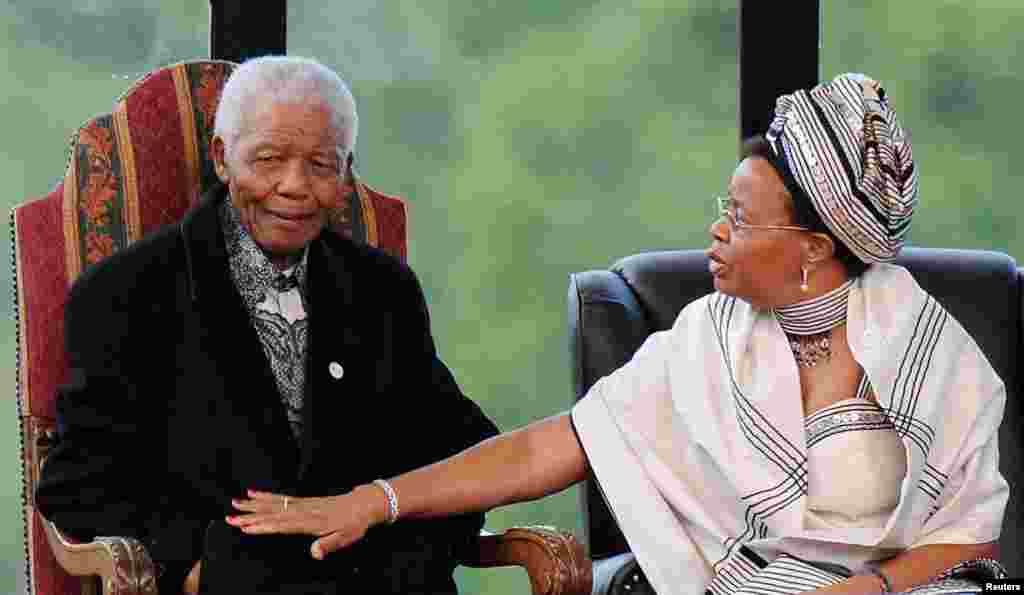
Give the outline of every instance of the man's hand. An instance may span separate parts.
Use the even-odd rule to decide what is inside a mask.
[[[248,534],[307,534],[321,537],[311,545],[311,555],[321,561],[327,554],[347,546],[361,539],[369,528],[384,521],[387,517],[387,500],[382,490],[372,485],[362,485],[345,495],[313,498],[296,498],[252,490],[247,491],[248,499],[236,499],[232,501],[234,508],[247,514],[227,517],[226,522]]]
[[[199,590],[200,569],[201,561],[197,561],[184,581],[183,590],[186,595],[196,595]]]

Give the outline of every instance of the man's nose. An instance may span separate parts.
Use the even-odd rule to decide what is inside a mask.
[[[287,162],[277,186],[277,192],[282,195],[288,196],[303,197],[308,194],[310,183],[310,177],[308,169],[302,160],[294,159]]]

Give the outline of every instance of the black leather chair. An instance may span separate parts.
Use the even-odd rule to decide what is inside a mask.
[[[909,270],[925,290],[931,293],[969,331],[1006,384],[1008,397],[1004,420],[1000,432],[1000,466],[1012,489],[1000,541],[1003,561],[1012,576],[1024,576],[1024,502],[1017,488],[1024,483],[1024,458],[1021,398],[1023,379],[1016,368],[1021,356],[1024,271],[1007,255],[988,251],[906,248],[896,262]],[[643,253],[623,258],[609,269],[583,272],[570,275],[568,302],[570,360],[573,370],[574,402],[584,396],[596,380],[625,364],[650,333],[669,328],[685,304],[713,290],[706,255],[698,250]],[[595,592],[608,592],[609,582],[623,583],[630,556],[621,555],[629,548],[592,479],[581,487],[581,503],[586,539],[594,565]],[[622,593],[636,593],[631,588]]]

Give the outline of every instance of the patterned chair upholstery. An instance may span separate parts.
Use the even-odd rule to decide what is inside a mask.
[[[32,496],[42,463],[55,435],[55,399],[57,387],[65,381],[66,365],[63,349],[63,311],[70,286],[84,269],[166,224],[176,222],[216,179],[207,151],[222,86],[235,65],[225,61],[195,60],[160,68],[139,79],[116,103],[112,112],[87,121],[72,138],[65,177],[46,197],[20,205],[11,211],[17,329],[17,395],[23,469],[23,509],[29,593],[42,595],[108,593],[156,593],[152,562],[139,541],[126,537],[102,537],[88,543],[74,543],[34,510]],[[589,592],[589,576],[580,570],[581,548],[571,535],[543,528],[518,528],[499,535],[481,536],[479,551],[469,553],[462,563],[482,567],[509,565],[526,566],[535,593]],[[355,191],[331,215],[332,230],[383,249],[404,260],[406,256],[406,213],[404,203],[357,182]]]

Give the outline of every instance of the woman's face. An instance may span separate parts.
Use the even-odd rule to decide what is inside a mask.
[[[720,217],[709,228],[713,240],[707,252],[711,260],[709,267],[714,279],[714,287],[719,292],[745,300],[756,308],[770,308],[790,304],[807,298],[801,292],[804,232],[784,229],[744,228],[742,224],[755,225],[793,225],[791,200],[780,177],[765,159],[751,156],[740,163],[732,176],[728,190],[732,213],[741,225],[733,226],[725,215]]]

